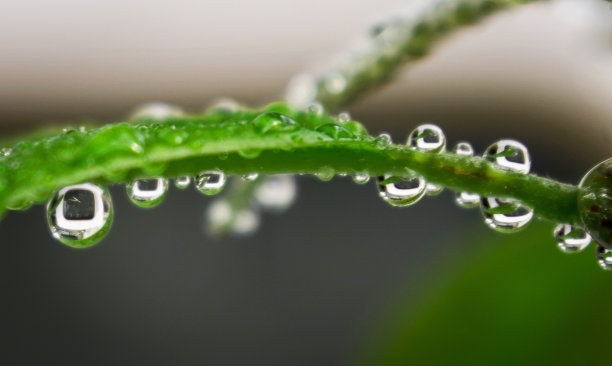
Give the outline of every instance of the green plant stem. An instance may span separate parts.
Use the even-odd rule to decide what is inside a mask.
[[[289,173],[315,174],[322,173],[349,174],[366,173],[373,177],[388,173],[398,176],[410,176],[414,171],[432,182],[455,190],[516,199],[533,208],[538,216],[554,221],[580,225],[576,199],[578,191],[576,187],[533,175],[524,175],[498,169],[483,159],[465,157],[447,153],[435,154],[417,151],[402,145],[385,144],[379,139],[369,136],[363,127],[355,121],[341,124],[328,115],[296,111],[283,104],[275,104],[258,111],[212,112],[206,115],[171,119],[166,121],[131,124],[122,123],[84,131],[73,130],[56,136],[22,142],[16,145],[0,159],[0,208],[20,207],[28,202],[45,202],[58,188],[87,181],[106,183],[128,182],[137,178],[170,177],[196,174],[204,170],[218,169],[230,175],[255,173],[264,174]],[[286,116],[294,124],[281,125],[262,125],[260,121],[271,117],[287,122],[278,116]],[[262,126],[273,126],[276,130],[262,130]]]
[[[402,66],[424,58],[433,48],[450,34],[478,22],[497,11],[509,8],[517,5],[530,3],[539,0],[438,0],[422,10],[407,17],[400,17],[374,27],[368,40],[364,40],[358,47],[347,50],[335,58],[335,63],[314,77],[310,82],[312,92],[297,91],[298,98],[290,98],[297,93],[291,88],[306,88],[304,84],[300,83],[289,86],[287,95],[295,105],[302,107],[310,102],[318,101],[330,110],[337,110],[365,93],[373,90],[391,79]],[[311,98],[302,99],[302,93]]]

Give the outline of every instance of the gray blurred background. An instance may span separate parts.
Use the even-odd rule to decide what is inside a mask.
[[[323,183],[312,177],[300,177],[300,194],[292,209],[281,215],[264,215],[261,230],[246,238],[211,239],[202,233],[204,210],[210,199],[195,192],[172,189],[161,207],[145,211],[130,204],[122,186],[111,187],[116,216],[112,232],[99,246],[87,251],[69,250],[54,242],[47,231],[43,206],[8,215],[0,223],[2,247],[0,258],[0,359],[3,364],[171,364],[211,364],[326,365],[351,364],[391,300],[399,294],[416,292],[423,278],[437,272],[464,234],[487,232],[478,212],[456,209],[449,192],[404,209],[392,208],[379,199],[373,184],[358,186],[345,177]],[[5,1],[0,1],[0,133],[4,137],[52,124],[119,121],[142,102],[165,101],[197,112],[219,97],[231,97],[255,107],[281,97],[287,82],[296,73],[324,67],[327,60],[378,21],[415,1],[316,2],[275,0],[218,2],[174,1]],[[460,140],[470,140],[478,152],[500,137],[513,137],[530,146],[534,172],[575,184],[591,166],[612,154],[612,10],[609,3],[596,0],[564,0],[538,3],[503,12],[452,36],[425,60],[406,68],[393,83],[355,102],[347,109],[373,133],[386,130],[399,142],[420,122],[433,122],[443,127],[450,145]]]

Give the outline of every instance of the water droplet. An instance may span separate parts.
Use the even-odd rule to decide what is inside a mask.
[[[422,124],[413,130],[409,136],[407,145],[412,147],[420,151],[437,153],[445,151],[446,141],[445,136],[441,128],[433,124]]]
[[[612,250],[608,249],[601,245],[597,245],[596,255],[599,263],[602,268],[606,270],[612,270]]]
[[[300,127],[294,120],[287,116],[283,114],[274,112],[264,112],[256,117],[252,122],[253,125],[256,131],[263,134],[270,133],[287,132],[294,131]]]
[[[217,194],[222,191],[225,186],[226,182],[226,176],[223,172],[219,171],[205,171],[197,175],[194,180],[197,189],[204,194],[209,195],[213,195]]]
[[[442,193],[444,189],[443,187],[432,183],[427,183],[426,192],[427,195],[430,196],[436,196]]]
[[[328,182],[328,181],[332,180],[335,174],[335,170],[333,168],[329,167],[323,167],[319,172],[314,175],[320,180],[324,182]]]
[[[213,102],[210,107],[207,108],[205,112],[222,112],[231,113],[239,111],[241,107],[239,103],[233,99],[229,98],[220,98]]]
[[[180,176],[182,177],[177,177],[175,180],[175,186],[180,189],[184,189],[188,188],[191,182],[191,177],[187,176]]]
[[[289,83],[285,94],[286,98],[285,98],[293,107],[301,109],[305,108],[313,102],[314,102],[317,96],[317,82],[315,77],[310,74],[299,74],[292,78]]]
[[[484,159],[494,163],[499,167],[519,173],[527,174],[532,166],[527,148],[521,143],[515,140],[503,139],[489,146],[483,155]]]
[[[242,175],[242,179],[245,181],[250,182],[256,180],[259,176],[259,174],[257,173],[252,173],[248,174]]]
[[[392,138],[390,134],[385,132],[381,133],[375,138],[375,141],[378,147],[385,147],[390,144],[392,143]]]
[[[370,176],[368,174],[364,173],[357,173],[353,175],[352,176],[353,181],[357,184],[365,184],[370,180]]]
[[[480,196],[477,194],[466,192],[458,192],[455,196],[455,201],[458,206],[465,208],[473,208],[478,206],[480,202]],[[460,142],[455,145],[453,149],[453,153],[462,156],[473,156],[474,152],[473,147],[467,142]]]
[[[316,127],[315,131],[322,133],[333,139],[339,140],[344,139],[351,139],[355,138],[354,134],[350,131],[344,127],[337,124],[331,123],[326,123]]]
[[[591,238],[589,234],[584,231],[580,229],[576,228],[569,224],[560,224],[555,227],[554,232],[554,236],[557,242],[560,249],[565,252],[577,252],[581,251],[587,247],[591,243]]]
[[[329,73],[324,76],[324,81],[323,81],[325,89],[331,94],[339,94],[346,88],[347,82],[343,74],[337,71],[334,71]]]
[[[106,189],[90,183],[81,184],[65,187],[58,191],[52,199],[47,203],[47,220],[53,237],[68,246],[76,248],[86,248],[94,245],[104,238],[109,231],[112,223],[113,213],[112,201]]]
[[[505,233],[511,233],[516,232],[524,228],[530,221],[533,217],[533,210],[526,207],[511,200],[503,199],[492,197],[483,197],[481,200],[481,209],[482,213],[485,218],[485,223],[494,230]]]
[[[381,197],[391,205],[400,207],[409,206],[417,203],[423,196],[426,190],[426,183],[424,179],[418,176],[402,178],[387,174],[377,178],[378,182],[377,186]]]
[[[165,103],[159,102],[153,102],[144,104],[136,108],[131,114],[129,120],[136,120],[143,119],[162,120],[171,118],[184,116],[184,111],[179,107]]]
[[[168,189],[168,183],[166,179],[162,178],[154,178],[152,179],[139,179],[127,185],[127,190],[128,196],[133,203],[140,207],[147,208],[155,207],[161,203],[165,197]]]
[[[254,196],[257,203],[263,208],[267,210],[278,212],[285,210],[293,203],[297,195],[297,185],[294,177],[290,175],[272,175],[265,178],[255,191]]]
[[[312,113],[319,116],[323,114],[324,110],[323,106],[319,103],[311,103],[307,108],[307,112]]]
[[[343,123],[345,123],[351,120],[351,117],[349,113],[347,112],[343,112],[339,114],[338,114],[337,118],[338,122]]]

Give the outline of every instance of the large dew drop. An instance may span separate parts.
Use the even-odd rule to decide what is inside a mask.
[[[85,248],[90,247],[98,243],[106,236],[110,229],[113,217],[113,208],[110,196],[106,189],[90,183],[85,183],[66,187],[58,191],[52,199],[47,203],[47,220],[53,237],[68,246],[75,248]]]
[[[477,194],[466,192],[458,192],[455,196],[455,202],[461,207],[466,208],[470,208],[477,207],[480,202],[480,196]],[[453,149],[453,153],[457,155],[464,156],[473,156],[474,152],[473,148],[470,143],[466,142],[458,142]]]
[[[481,210],[487,225],[499,232],[510,233],[518,231],[525,227],[533,217],[533,210],[512,200],[496,198],[497,197],[481,197]],[[484,159],[490,161],[501,168],[519,173],[527,174],[532,166],[527,148],[519,141],[507,140],[501,140],[489,146],[485,151],[483,155]]]
[[[252,122],[254,129],[259,133],[266,134],[273,133],[294,131],[300,127],[294,120],[287,116],[283,114],[274,112],[264,112],[256,117]]]
[[[596,253],[597,258],[600,265],[603,269],[608,270],[612,270],[612,250],[608,249],[601,245],[598,245]]]
[[[150,208],[159,205],[165,198],[168,188],[168,183],[166,179],[162,178],[154,178],[152,179],[142,179],[134,181],[127,186],[127,191],[129,199],[137,206],[145,208]]]
[[[570,253],[573,252],[578,252],[584,250],[591,242],[591,238],[589,234],[584,231],[580,229],[576,228],[569,224],[560,224],[555,227],[554,232],[554,236],[557,242],[559,247],[562,251]]]
[[[423,178],[417,176],[409,178],[405,178],[393,177],[390,173],[383,176],[377,177],[379,194],[386,202],[394,206],[403,207],[413,205],[417,203],[422,198],[426,191],[427,184]]]
[[[194,180],[197,189],[202,193],[208,195],[213,195],[217,194],[222,191],[225,186],[226,182],[226,176],[223,172],[219,171],[205,171],[197,175]]]
[[[407,144],[417,150],[427,152],[439,153],[445,151],[446,141],[445,136],[441,128],[433,124],[422,124],[413,130],[409,136]]]
[[[510,200],[503,199],[492,197],[483,197],[481,200],[481,209],[487,225],[497,231],[505,233],[510,233],[518,231],[525,227],[533,217],[533,211],[526,207]]]
[[[294,176],[288,175],[273,175],[265,178],[257,188],[254,193],[254,198],[257,204],[266,210],[277,212],[285,211],[294,201],[297,195],[297,187]]]
[[[527,174],[530,171],[531,163],[527,148],[521,143],[515,140],[503,139],[489,146],[485,151],[483,158],[495,164],[501,168],[519,173]]]

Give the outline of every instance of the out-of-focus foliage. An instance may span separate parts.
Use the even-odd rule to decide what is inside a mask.
[[[465,237],[464,241],[481,242],[477,250],[467,254],[460,253],[465,244],[456,242],[456,253],[450,253],[438,268],[432,269],[433,277],[424,276],[423,291],[425,295],[416,307],[414,297],[399,301],[368,349],[365,363],[369,365],[536,365],[605,365],[610,363],[609,349],[612,320],[609,310],[612,299],[612,276],[592,264],[594,245],[581,254],[566,255],[556,249],[550,239],[551,226],[540,223],[517,235],[505,236],[493,233],[474,237]]]

